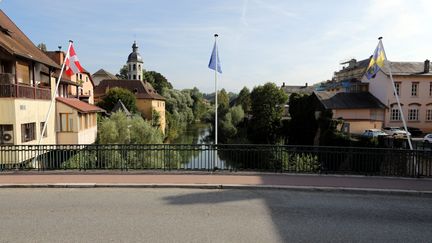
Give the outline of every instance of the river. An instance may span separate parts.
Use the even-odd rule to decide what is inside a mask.
[[[213,144],[213,140],[209,140],[208,135],[209,137],[211,127],[209,124],[201,123],[195,123],[188,126],[185,132],[181,134],[178,138],[174,139],[167,143],[174,144]],[[213,169],[213,163],[209,163],[214,161],[214,155],[211,151],[203,150],[195,154],[191,154],[187,161],[184,165],[185,168],[190,169],[194,169],[198,166],[202,169]],[[216,166],[219,168],[225,168],[225,162],[218,156]]]

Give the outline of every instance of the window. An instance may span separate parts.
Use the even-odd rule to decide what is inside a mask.
[[[138,70],[141,71],[141,65],[139,64],[138,66]]]
[[[411,92],[411,96],[417,96],[418,88],[419,83],[417,82],[413,82],[412,85]]]
[[[17,79],[18,83],[22,83],[30,85],[30,67],[28,63],[21,61],[17,61],[16,66],[16,71]]]
[[[89,123],[90,125],[89,119],[89,115],[91,114],[87,114],[83,115],[85,116],[85,127],[86,129],[89,128]]]
[[[136,75],[133,75],[133,80],[136,80]]]
[[[129,71],[133,70],[132,69],[132,65],[130,63],[129,65]]]
[[[68,113],[60,113],[60,131],[63,132],[72,132],[73,124],[72,114]]]
[[[14,143],[13,134],[13,125],[0,125],[0,144],[12,144]]]
[[[432,82],[430,82],[429,89],[429,96],[432,96]]]
[[[395,87],[397,95],[400,96],[400,89],[401,83],[399,82],[395,82]]]
[[[399,110],[397,106],[395,106],[391,108],[391,112],[390,119],[392,121],[400,121],[401,119],[400,111]]]
[[[419,109],[416,107],[410,107],[408,111],[408,120],[411,121],[418,121],[419,119]]]
[[[141,76],[139,75],[138,74],[138,79],[141,80]]]
[[[432,121],[432,107],[431,107],[427,109],[426,112],[426,121]]]
[[[133,71],[137,70],[136,69],[136,64],[133,64]]]
[[[22,142],[26,142],[31,141],[36,139],[35,132],[36,123],[26,123],[21,125],[21,132]]]
[[[82,79],[82,74],[79,74],[79,77],[81,81]]]
[[[45,122],[41,122],[40,125],[40,134],[42,134],[43,129]],[[46,128],[43,134],[43,137],[47,137],[47,132],[48,128]]]

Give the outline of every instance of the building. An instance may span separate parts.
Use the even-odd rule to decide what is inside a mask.
[[[52,74],[61,67],[52,60],[33,44],[29,38],[22,32],[4,12],[0,10],[0,109],[1,113],[0,118],[0,145],[10,144],[13,145],[32,145],[38,143],[50,104],[50,100],[53,94],[55,86],[55,80]],[[41,140],[41,144],[56,144],[55,116],[54,111],[47,121],[47,128]],[[6,157],[0,153],[0,163],[4,163],[29,160],[35,154],[30,151],[23,153],[10,154]]]
[[[97,113],[103,111],[102,109],[94,105],[83,102],[78,99],[74,98],[56,97],[56,110],[57,140],[57,144],[91,144],[95,142],[97,137]]]
[[[57,144],[92,144],[96,141],[97,135],[97,113],[104,110],[94,105],[94,85],[90,73],[85,70],[83,72],[77,73],[72,76],[68,76],[63,72],[59,85],[56,101],[56,120]],[[60,66],[62,65],[66,54],[62,51],[58,50],[59,51],[49,51],[45,53]],[[60,74],[60,70],[58,70],[53,74],[57,79]]]
[[[358,134],[362,133],[367,129],[375,128],[380,130],[384,123],[384,117],[386,106],[376,98],[370,92],[357,92],[353,93],[339,92],[339,93],[324,91],[316,91],[312,94],[316,97],[320,104],[320,110],[331,110],[333,114],[333,119],[340,119],[344,121],[344,131],[349,133]]]
[[[368,92],[368,84],[361,81],[371,59],[369,58],[359,61],[355,59],[351,59],[348,61],[340,63],[343,65],[347,65],[342,67],[339,71],[334,72],[333,78],[324,82],[320,83],[316,90],[318,91],[339,92]]]
[[[103,69],[100,69],[91,76],[93,81],[94,85],[95,86],[99,85],[100,82],[105,79],[109,79],[113,80],[118,78],[114,75]]]
[[[134,42],[132,46],[132,53],[129,54],[127,61],[128,71],[127,76],[128,74],[128,79],[133,80],[143,80],[143,74],[142,76],[143,66],[143,61],[141,56],[138,51],[138,47],[135,41]]]
[[[60,81],[58,92],[58,97],[75,98],[90,104],[94,104],[94,84],[90,73],[84,69],[84,71],[80,73],[76,73],[75,75],[68,77],[63,71],[62,77]],[[48,56],[60,66],[63,64],[65,55],[67,55],[64,52],[59,50],[60,51],[49,51],[45,52]],[[54,75],[57,79],[61,70],[57,70]]]
[[[151,84],[145,81],[135,80],[125,80],[115,79],[113,80],[102,80],[95,90],[95,97],[96,101],[102,100],[106,93],[112,88],[117,87],[129,90],[135,95],[137,108],[143,117],[148,120],[152,120],[156,111],[159,115],[160,129],[164,132],[166,127],[165,112],[165,98],[158,94],[156,90],[151,86]]]
[[[341,70],[334,72],[333,80],[337,82],[354,79],[359,80],[363,77],[364,73],[365,73],[370,61],[370,58],[368,58],[360,61],[358,61],[355,59],[351,59],[348,61],[340,63],[342,65],[346,65],[347,63],[347,66],[343,66]]]
[[[117,87],[126,89],[132,92],[135,96],[137,101],[136,103],[138,110],[144,118],[151,121],[158,113],[159,118],[160,128],[162,132],[165,132],[166,125],[165,104],[165,98],[160,95],[152,86],[152,85],[143,78],[143,60],[138,50],[139,49],[135,41],[132,46],[132,51],[129,55],[127,60],[128,74],[129,79],[126,80],[122,79],[104,79],[99,82],[95,89],[95,98],[96,102],[102,99],[111,88]],[[93,75],[94,77],[97,73],[97,77],[110,76],[112,75],[102,69]]]
[[[420,129],[424,132],[432,132],[432,70],[430,66],[430,60],[422,62],[391,62],[391,68],[396,88],[401,104],[404,117],[409,127],[415,127]],[[389,74],[389,64],[387,61],[383,68],[376,74],[375,78],[369,80],[364,76],[362,82],[369,84],[369,92],[386,105],[384,121],[384,126],[390,126],[401,127],[403,126],[395,95],[393,89]]]

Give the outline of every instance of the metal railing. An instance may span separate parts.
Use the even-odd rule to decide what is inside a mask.
[[[432,150],[381,149],[375,148],[335,147],[293,146],[271,145],[237,145],[181,144],[129,145],[114,145],[4,145],[0,146],[0,171],[17,170],[171,170],[199,170],[210,171],[217,170],[240,171],[262,171],[284,173],[303,173],[356,174],[413,177],[421,176],[432,177]],[[33,164],[33,158],[39,153],[37,161]]]

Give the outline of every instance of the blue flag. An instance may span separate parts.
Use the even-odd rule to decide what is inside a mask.
[[[208,66],[210,69],[215,70],[216,70],[216,64],[217,66],[217,72],[222,73],[221,66],[219,58],[218,49],[216,43],[217,42],[215,42],[211,56]]]

